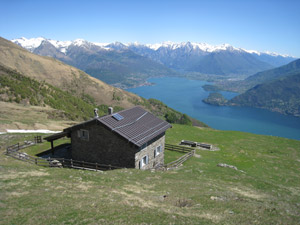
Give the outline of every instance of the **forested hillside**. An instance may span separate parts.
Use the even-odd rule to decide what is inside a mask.
[[[252,107],[265,108],[274,111],[289,115],[300,116],[300,72],[294,75],[284,77],[274,81],[261,84],[254,87],[242,94],[237,96],[228,102],[231,105],[251,106]]]

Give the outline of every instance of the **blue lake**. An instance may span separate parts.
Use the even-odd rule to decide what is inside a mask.
[[[208,83],[204,81],[190,80],[184,78],[168,77],[164,77],[162,78],[152,78],[147,81],[156,84],[152,86],[144,86],[127,90],[145,98],[154,98],[160,100],[169,106],[183,113],[185,113],[205,123],[213,128],[221,130],[232,130],[248,132],[259,134],[278,136],[283,137],[300,140],[300,119],[292,116],[286,116],[266,110],[246,107],[223,107],[209,105],[202,102],[202,100],[210,94],[202,88],[203,85]],[[237,93],[226,92],[222,92],[223,96],[229,99],[235,96]]]

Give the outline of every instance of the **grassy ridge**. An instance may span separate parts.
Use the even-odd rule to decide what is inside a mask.
[[[212,143],[222,150],[214,152],[197,150],[195,155],[177,170],[161,172],[142,171],[133,169],[116,170],[102,173],[65,169],[56,169],[37,167],[0,154],[1,175],[1,212],[2,224],[132,224],[298,224],[300,219],[300,177],[299,173],[300,157],[300,142],[282,138],[250,134],[241,132],[223,131],[179,125],[175,125],[167,131],[166,139],[168,143],[177,144],[183,139]],[[240,170],[218,167],[217,163],[225,163],[236,166]],[[166,152],[166,158],[170,159],[176,156]]]
[[[0,100],[3,101],[13,102],[36,106],[45,106],[47,105],[54,109],[61,110],[55,115],[48,115],[56,118],[66,118],[72,120],[86,120],[93,116],[93,110],[96,106],[95,101],[92,97],[87,94],[83,94],[81,98],[76,97],[71,94],[44,82],[39,82],[35,80],[25,76],[19,73],[8,69],[0,65],[0,81],[1,85],[0,90]],[[99,114],[104,115],[107,111],[106,109],[108,106],[103,105],[98,107],[100,110]]]

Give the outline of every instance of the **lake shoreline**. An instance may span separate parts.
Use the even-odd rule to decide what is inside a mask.
[[[205,91],[203,88],[204,85],[210,85],[212,84],[206,81],[193,80],[181,77],[162,77],[158,78],[151,78],[146,81],[155,85],[144,86],[126,89],[129,91],[139,95],[145,98],[155,98],[163,102],[169,106],[177,110],[201,121],[207,124],[214,129],[223,130],[233,130],[266,135],[283,137],[293,139],[300,140],[300,118],[296,117],[288,116],[262,109],[246,107],[225,106],[220,107],[206,104],[201,101],[206,98],[207,98],[210,92]],[[229,99],[237,95],[239,93],[221,91],[225,98]]]

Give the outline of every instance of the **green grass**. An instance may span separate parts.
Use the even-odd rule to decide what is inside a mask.
[[[69,169],[45,168],[29,164],[0,154],[1,181],[0,210],[0,224],[217,224],[300,224],[300,142],[295,140],[230,131],[219,131],[205,128],[201,129],[195,127],[179,125],[173,125],[167,132],[166,139],[167,143],[177,144],[183,139],[210,143],[219,147],[220,151],[213,152],[196,150],[197,157],[192,157],[177,169],[163,172],[159,171],[154,172],[131,169],[127,169],[108,171],[102,173]],[[165,151],[166,162],[170,161],[179,156],[173,152]],[[228,168],[218,167],[217,163],[225,163],[239,167],[238,171]]]
[[[43,141],[45,142],[39,144],[28,147],[29,148],[23,149],[25,150],[23,151],[32,156],[35,156],[41,153],[51,149],[51,143],[46,141]],[[70,143],[70,139],[68,138],[61,138],[63,139],[59,139],[55,141],[54,142],[54,148],[58,146],[63,144]]]

